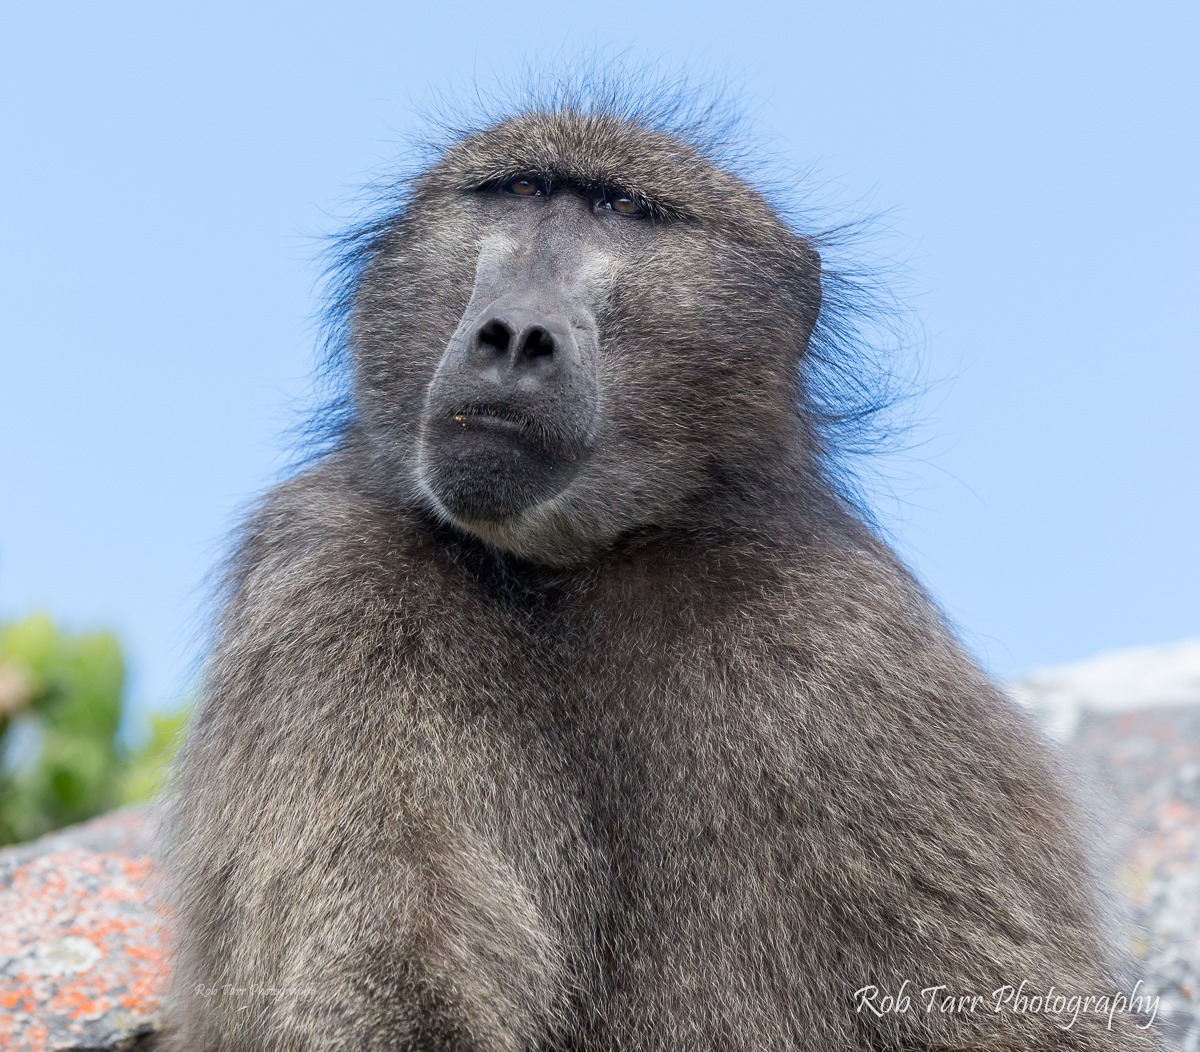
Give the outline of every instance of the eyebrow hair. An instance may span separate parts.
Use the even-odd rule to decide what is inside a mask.
[[[546,182],[551,193],[558,189],[567,189],[586,194],[602,192],[627,196],[643,209],[647,218],[659,223],[677,222],[695,218],[691,211],[669,202],[624,180],[606,178],[604,171],[586,175],[569,165],[542,164],[526,166],[509,165],[472,180],[462,189],[478,192],[498,189],[506,182],[525,176],[541,179]]]

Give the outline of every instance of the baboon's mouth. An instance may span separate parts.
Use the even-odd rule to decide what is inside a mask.
[[[518,430],[522,433],[535,433],[541,429],[537,422],[530,416],[506,406],[479,403],[468,405],[460,408],[449,415],[451,421],[465,427],[475,424],[496,424],[507,425]]]
[[[445,415],[441,420],[451,428],[490,430],[512,436],[537,445],[547,452],[553,451],[565,444],[565,438],[556,430],[534,416],[508,405],[489,403],[471,403]]]

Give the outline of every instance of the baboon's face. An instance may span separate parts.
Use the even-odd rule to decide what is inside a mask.
[[[519,555],[550,563],[574,562],[626,531],[681,516],[690,499],[743,467],[760,471],[762,459],[796,447],[796,367],[813,327],[819,302],[819,262],[806,244],[786,230],[758,195],[669,136],[612,118],[531,114],[460,141],[419,183],[406,210],[382,240],[353,308],[358,405],[380,462],[406,489],[457,525]]]

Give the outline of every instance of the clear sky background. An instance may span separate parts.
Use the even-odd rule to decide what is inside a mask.
[[[989,669],[1002,677],[1118,647],[1200,636],[1200,65],[1196,3],[784,3],[591,5],[476,3],[57,3],[14,0],[0,19],[0,200],[0,618],[45,609],[71,627],[113,626],[129,648],[137,706],[167,704],[187,688],[205,576],[244,504],[287,468],[288,434],[310,401],[321,238],[354,217],[359,188],[397,162],[429,99],[520,79],[520,71],[596,52],[732,78],[781,175],[812,166],[811,193],[838,214],[886,213],[861,251],[899,262],[899,291],[921,325],[912,352],[930,389],[914,406],[905,450],[863,464],[885,529]]]

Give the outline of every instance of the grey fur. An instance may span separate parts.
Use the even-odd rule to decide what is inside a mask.
[[[602,1052],[818,1049],[1136,1050],[1158,1047],[1136,1016],[1036,1012],[925,1012],[921,988],[980,995],[1024,980],[1027,992],[1114,994],[1120,982],[1094,877],[1050,748],[966,656],[912,577],[848,507],[822,467],[827,450],[796,386],[821,302],[818,256],[751,189],[679,140],[618,115],[566,111],[523,114],[454,144],[371,240],[349,312],[355,371],[352,419],[335,450],[268,495],[240,541],[205,694],[176,771],[168,863],[179,941],[166,1047],[177,1052],[343,1049]],[[579,372],[521,403],[549,459],[534,485],[496,459],[503,517],[478,485],[451,509],[479,462],[436,432],[437,385],[482,384],[470,344],[496,296],[565,320]],[[617,187],[652,209],[645,220],[592,211],[590,187]],[[549,197],[522,201],[495,188],[523,172],[555,177]],[[857,990],[898,993],[907,980],[909,1012],[858,1010]],[[483,458],[509,456],[517,439],[472,435]]]

